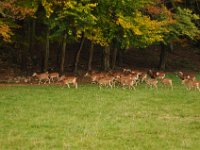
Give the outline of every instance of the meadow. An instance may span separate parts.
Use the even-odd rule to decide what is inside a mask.
[[[8,86],[0,87],[0,150],[26,150],[30,149],[37,150],[47,150],[51,149],[58,150],[62,149],[73,150],[165,150],[195,150],[200,149],[200,92],[196,91],[188,91],[175,76],[173,78],[175,82],[173,91],[166,87],[159,86],[158,90],[147,88],[143,85],[138,86],[135,91],[118,87],[114,89],[106,88],[99,89],[96,85],[86,84],[81,84],[78,89],[56,86]]]

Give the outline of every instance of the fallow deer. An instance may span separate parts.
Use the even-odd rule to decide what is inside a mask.
[[[194,81],[190,79],[184,79],[183,81],[182,79],[182,84],[184,84],[188,90],[191,90],[192,88],[197,89],[200,93],[200,81]]]
[[[178,77],[182,80],[187,79],[189,79],[193,81],[197,79],[196,78],[194,74],[192,73],[184,73],[181,71],[177,73]]]
[[[168,78],[165,78],[161,80],[161,83],[166,86],[170,86],[172,90],[173,88],[173,84],[172,79]]]
[[[147,85],[147,86],[154,87],[157,89],[158,87],[157,88],[158,80],[154,79],[146,79],[145,81]]]
[[[78,77],[72,76],[66,76],[62,81],[64,84],[65,85],[69,86],[67,87],[70,88],[70,84],[73,84],[77,90],[78,87],[77,78]]]
[[[51,72],[53,73],[49,73],[49,75],[50,81],[54,82],[54,80],[59,80],[59,73],[57,72]]]
[[[36,77],[39,81],[38,85],[39,84],[41,84],[41,83],[44,79],[46,85],[47,80],[48,81],[50,85],[50,81],[48,72],[44,72],[46,73],[39,73],[39,74],[37,73],[33,73],[32,77]]]

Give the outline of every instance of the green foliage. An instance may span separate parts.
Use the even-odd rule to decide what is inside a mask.
[[[175,5],[175,4],[173,5],[174,9],[173,12],[169,10],[166,6],[163,5],[159,6],[150,6],[148,9],[148,11],[153,18],[156,19],[163,21],[165,21],[167,24],[163,27],[169,32],[164,32],[163,35],[164,40],[162,42],[167,45],[168,44],[174,40],[176,40],[180,38],[188,38],[192,40],[195,40],[200,33],[200,31],[196,24],[199,19],[199,16],[193,13],[192,10],[186,8],[182,8]]]
[[[41,23],[49,27],[50,31],[50,38],[53,40],[58,40],[65,32],[67,35],[68,41],[72,42],[80,39],[83,32],[85,37],[92,42],[102,46],[115,45],[119,48],[126,48],[131,46],[138,47],[145,47],[155,43],[163,42],[163,43],[167,44],[176,39],[184,37],[187,37],[193,40],[199,35],[199,30],[194,21],[196,21],[200,18],[190,10],[174,6],[182,4],[178,1],[172,2],[174,9],[172,11],[159,0],[112,0],[114,1],[106,0],[105,1],[99,0],[79,0],[81,1],[73,0],[33,0],[35,1],[28,0],[24,1],[20,0],[8,0],[6,1],[0,2],[0,14],[4,17],[0,18],[1,28],[0,35],[5,41],[9,41],[13,33],[11,29],[11,25],[16,23],[15,20],[19,19],[23,20],[31,16],[36,18]],[[43,9],[39,9],[41,5]]]
[[[194,40],[197,35],[200,34],[200,31],[195,24],[194,21],[199,20],[199,15],[198,17],[195,13],[194,15],[191,10],[187,9],[182,9],[179,7],[178,6],[176,13],[174,17],[176,21],[176,23],[172,26],[174,27],[173,30],[176,35],[181,36],[186,36],[191,39]]]

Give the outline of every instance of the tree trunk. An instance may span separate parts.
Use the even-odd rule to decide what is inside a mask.
[[[60,43],[57,44],[60,45],[56,47],[56,70],[60,70],[61,71],[60,67],[61,61],[61,56],[62,46],[61,48]]]
[[[110,46],[108,46],[104,48],[104,70],[107,71],[110,69]]]
[[[67,37],[67,33],[65,33],[63,39],[62,49],[61,54],[60,68],[60,73],[63,74],[64,70],[65,57],[66,51],[66,47]]]
[[[21,61],[20,64],[21,70],[26,71],[27,71],[27,66],[28,58],[27,60],[28,56],[27,58],[28,55],[27,50],[28,52],[29,37],[29,26],[27,26],[27,22],[28,24],[27,20],[24,20],[23,25],[24,34],[21,36],[23,36],[22,38],[23,40],[21,41],[22,47],[20,52],[21,54],[20,53],[21,57]]]
[[[123,66],[123,50],[119,50],[119,66]]]
[[[115,69],[117,56],[118,49],[116,48],[114,48],[112,60],[112,69]]]
[[[166,68],[166,67],[167,54],[168,54],[166,47],[162,44],[161,46],[161,50],[159,64],[159,69],[161,70],[165,70]]]
[[[49,27],[47,27],[46,40],[45,54],[44,57],[44,66],[43,70],[45,73],[48,69],[48,65],[49,55]]]
[[[78,71],[78,62],[79,64],[81,50],[82,50],[85,39],[84,37],[84,33],[82,33],[82,35],[80,45],[76,55],[75,63],[74,68],[74,73],[77,73]]]
[[[92,69],[92,63],[94,51],[94,43],[91,43],[91,46],[89,50],[89,57],[88,66],[88,70],[91,71]]]
[[[24,46],[21,51],[21,59],[22,57],[21,61],[21,65],[19,66],[21,66],[21,70],[26,71],[27,71],[27,48],[28,47]]]
[[[29,47],[29,51],[31,60],[31,64],[32,62],[34,66],[34,58],[33,54],[34,56],[33,52],[35,43],[35,28],[36,22],[34,18],[30,23],[31,23],[30,26],[30,36]]]

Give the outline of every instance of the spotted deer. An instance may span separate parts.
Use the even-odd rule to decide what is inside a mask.
[[[50,85],[50,80],[48,72],[42,73],[35,73],[37,72],[33,73],[32,77],[36,77],[39,81],[38,84],[41,84],[43,80],[44,81],[46,82],[44,82],[46,85],[47,80]]]

